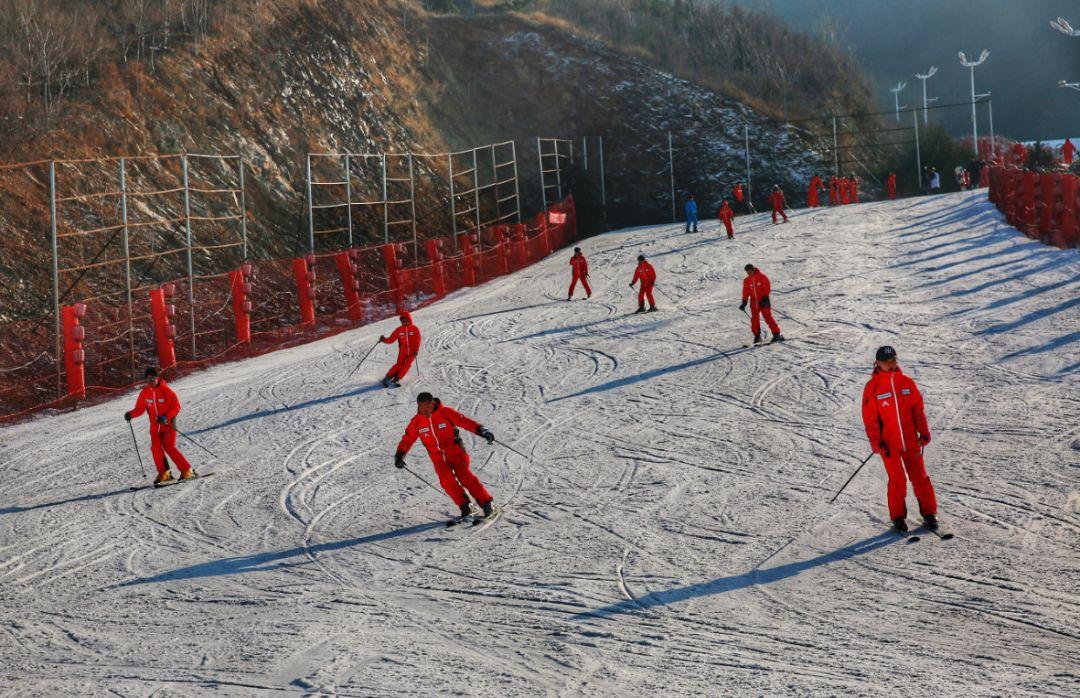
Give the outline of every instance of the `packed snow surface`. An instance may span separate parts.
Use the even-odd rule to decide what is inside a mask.
[[[1050,248],[1021,236],[977,192],[801,212],[775,228],[762,215],[737,219],[737,239],[728,242],[710,221],[698,235],[665,226],[620,231],[583,241],[595,286],[592,300],[566,303],[569,252],[415,313],[426,340],[416,373],[396,392],[374,387],[394,350],[381,347],[351,381],[345,375],[391,322],[191,376],[174,384],[185,403],[179,426],[221,457],[218,461],[182,439],[181,447],[211,478],[162,490],[128,491],[142,479],[123,414],[134,397],[0,429],[0,693],[35,695],[285,695],[719,695],[723,694],[1072,695],[1080,694],[1080,402],[1080,263],[1076,252]],[[913,545],[886,531],[884,467],[874,457],[833,505],[827,502],[869,451],[859,415],[861,392],[880,344],[892,344],[923,391],[934,440],[925,452],[951,542],[927,535]],[[474,417],[528,458],[465,436],[476,470],[507,510],[491,526],[445,529],[451,501],[392,464],[392,453],[422,389]],[[787,344],[748,349],[747,319],[738,309],[743,265],[751,261],[769,275]],[[657,265],[660,312],[636,316],[629,282],[638,252]],[[418,443],[409,466],[434,482],[431,466]],[[148,446],[145,417],[136,428],[144,459]]]

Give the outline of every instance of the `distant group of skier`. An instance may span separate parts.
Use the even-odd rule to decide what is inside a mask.
[[[933,487],[926,472],[922,452],[931,440],[921,395],[913,380],[900,370],[894,348],[885,345],[877,350],[872,376],[863,391],[862,418],[872,450],[882,458],[888,477],[888,510],[894,526],[900,532],[907,531],[905,498],[910,478],[926,529],[937,530],[937,506]],[[446,406],[429,392],[420,392],[416,399],[417,411],[408,424],[393,457],[396,468],[406,468],[406,456],[417,439],[425,445],[442,488],[459,509],[459,516],[447,523],[453,525],[471,519],[475,525],[497,513],[492,495],[474,474],[459,429],[475,434],[491,444],[497,441],[491,431],[470,418]],[[148,369],[135,408],[124,415],[129,422],[145,413],[149,416],[153,460],[159,474],[153,484],[160,486],[173,483],[168,458],[179,468],[181,482],[199,477],[176,445],[176,420],[181,408],[179,398],[152,367]],[[772,334],[771,343],[786,341],[773,314],[770,279],[752,263],[744,265],[740,310],[748,315],[754,344],[763,344],[762,318]],[[388,336],[379,336],[379,343],[398,344],[397,359],[381,381],[385,388],[397,388],[413,366],[421,348],[422,336],[410,313],[401,312],[398,327]],[[643,254],[639,254],[629,287],[637,287],[637,314],[658,311],[654,295],[658,272]],[[570,258],[571,277],[567,300],[572,300],[579,282],[588,298],[592,298],[588,261],[579,246]],[[857,178],[833,178],[830,182],[830,201],[858,200]],[[774,225],[780,216],[787,223],[785,196],[778,185],[769,194]],[[733,239],[734,210],[725,199],[717,213],[729,239]],[[686,232],[697,232],[697,203],[691,194],[686,203]],[[822,181],[816,176],[811,184],[811,203],[815,200]],[[744,206],[742,186],[734,189],[736,202]],[[895,175],[888,182],[890,196],[894,195]],[[481,508],[476,515],[471,500]]]

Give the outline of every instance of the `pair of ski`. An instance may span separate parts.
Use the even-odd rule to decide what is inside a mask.
[[[901,531],[894,527],[890,529],[895,533],[905,539],[906,543],[910,544],[918,542],[922,539],[920,532],[928,532],[933,534],[943,541],[954,539],[954,534],[940,531],[935,529],[929,529],[924,526],[920,526],[912,531]]]
[[[744,349],[766,346],[774,344],[781,344],[788,341],[793,341],[787,338],[781,340],[771,340],[767,342],[760,342],[744,345],[743,346]]]
[[[173,479],[161,484],[147,483],[131,486],[129,491],[136,491],[146,489],[160,489],[177,485],[205,479],[214,475],[216,471],[211,471],[198,474],[193,478],[187,480]]]
[[[452,528],[467,523],[473,527],[477,527],[488,522],[492,522],[500,516],[502,512],[502,507],[494,507],[491,513],[485,516],[483,513],[474,513],[461,517],[453,518],[446,522],[446,528]]]

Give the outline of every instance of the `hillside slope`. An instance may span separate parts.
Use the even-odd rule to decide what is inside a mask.
[[[140,476],[122,415],[133,395],[69,414],[0,429],[0,551],[0,689],[28,694],[168,691],[248,696],[255,690],[363,695],[622,695],[662,690],[676,695],[741,693],[1063,695],[1075,692],[1080,617],[1077,476],[1080,471],[1076,359],[1080,265],[1074,252],[1044,247],[1009,228],[978,193],[798,212],[787,226],[742,218],[735,241],[661,226],[615,232],[586,242],[595,290],[591,301],[565,303],[566,253],[415,313],[427,339],[415,374],[395,393],[373,387],[389,352],[379,352],[352,382],[342,377],[388,325],[366,327],[320,342],[204,372],[176,383],[185,405],[180,426],[226,460],[183,446],[212,479],[159,491],[127,491]],[[885,530],[884,475],[879,461],[870,462],[834,506],[825,504],[868,450],[857,407],[875,347],[892,343],[925,394],[934,440],[926,452],[946,525],[957,539],[905,545]],[[449,500],[391,464],[392,452],[419,390],[430,390],[488,426],[529,460],[466,436],[476,470],[508,510],[484,530],[445,530]],[[753,260],[770,275],[787,345],[747,349],[746,318],[737,310],[742,264]],[[639,251],[658,267],[661,313],[635,317],[627,282]],[[427,478],[432,470],[418,448],[408,464]]]

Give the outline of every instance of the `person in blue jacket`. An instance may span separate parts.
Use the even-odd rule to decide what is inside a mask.
[[[686,224],[686,233],[691,232],[691,223],[693,226],[693,232],[697,232],[698,221],[697,204],[694,195],[690,194],[685,204]]]

